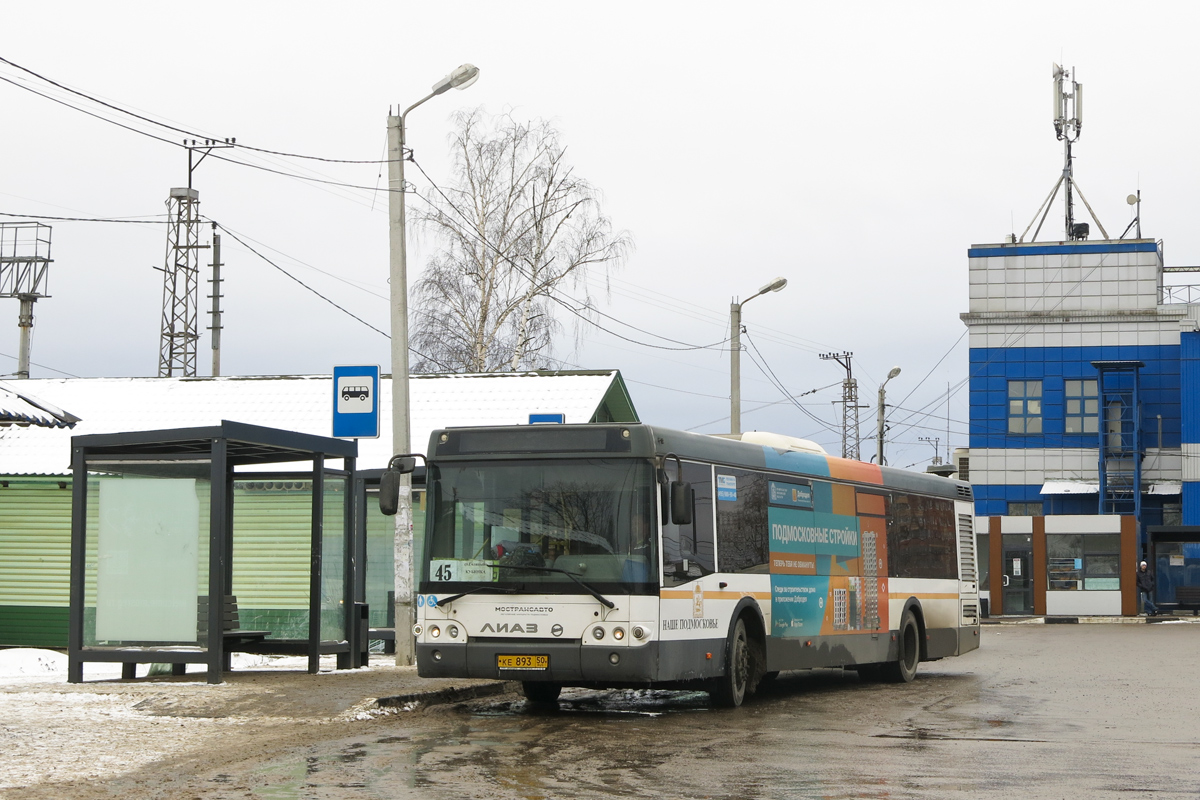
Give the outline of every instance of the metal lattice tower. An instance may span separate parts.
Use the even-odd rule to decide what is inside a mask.
[[[199,193],[191,186],[194,171],[213,149],[224,149],[236,146],[236,139],[214,140],[183,140],[188,154],[188,187],[171,189],[168,201],[168,227],[160,341],[159,377],[196,377],[197,370],[199,250],[209,247],[200,243]],[[213,348],[219,348],[219,322],[215,333],[218,339]],[[215,281],[216,291],[219,295],[219,274]]]
[[[198,333],[198,287],[200,236],[199,199],[198,191],[190,188],[172,188],[167,202],[168,216],[168,230],[165,263],[158,377],[195,377]]]
[[[37,299],[47,297],[51,242],[51,227],[37,222],[19,222],[15,223],[0,223],[0,297],[17,298],[20,303],[18,322],[20,337],[16,378],[29,379],[33,319],[33,304]]]
[[[843,366],[846,372],[846,377],[843,381],[843,396],[841,402],[843,414],[842,421],[842,458],[860,460],[859,413],[860,406],[858,402],[857,381],[852,375],[852,352],[828,353],[818,355],[823,360],[834,360]]]

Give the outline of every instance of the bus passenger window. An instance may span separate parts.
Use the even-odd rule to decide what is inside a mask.
[[[691,483],[694,494],[693,522],[685,526],[677,526],[666,520],[663,524],[663,585],[676,585],[715,572],[713,529],[712,468],[706,465],[683,462],[683,480]],[[669,503],[669,498],[664,490],[662,494],[662,503]]]
[[[719,468],[717,472],[717,504],[716,515],[720,560],[720,572],[767,572],[769,563],[769,534],[767,517],[768,501],[768,484],[766,476],[758,473],[730,468]]]

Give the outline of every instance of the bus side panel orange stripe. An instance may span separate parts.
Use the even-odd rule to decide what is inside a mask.
[[[833,457],[828,457],[828,461],[831,477],[837,479],[850,480],[865,483],[879,485],[883,484],[881,468],[877,465]]]

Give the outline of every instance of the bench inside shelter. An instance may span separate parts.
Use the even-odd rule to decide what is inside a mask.
[[[1176,604],[1179,609],[1185,610],[1189,609],[1193,611],[1193,616],[1197,616],[1200,611],[1200,586],[1177,586],[1175,590]]]
[[[240,626],[237,602],[237,597],[233,595],[225,595],[221,617],[222,621],[222,634],[224,641],[224,658],[223,669],[228,672],[231,668],[231,653],[236,652],[253,652],[254,645],[263,641],[272,632],[263,630],[244,630]],[[207,628],[209,609],[209,597],[205,595],[198,598],[198,630],[203,632],[199,638],[201,646],[207,646]],[[127,679],[135,678],[137,663],[125,662],[122,668],[122,678]],[[182,675],[186,673],[186,663],[172,663],[172,675]]]

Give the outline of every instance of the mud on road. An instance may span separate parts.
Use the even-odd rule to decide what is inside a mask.
[[[472,696],[485,681],[426,681],[416,677],[414,668],[400,668],[374,657],[370,669],[310,675],[304,672],[273,670],[230,672],[224,685],[208,686],[202,674],[143,678],[136,681],[102,680],[70,685],[61,680],[12,681],[0,687],[0,797],[25,798],[192,798],[210,784],[214,773],[252,771],[254,763],[321,742],[348,736],[374,719],[391,714],[419,713],[423,706],[417,702],[381,710],[375,700],[418,688],[433,700]]]
[[[4,798],[186,798],[190,800],[420,798],[427,800],[486,798],[890,798],[1176,798],[1200,796],[1200,703],[1192,686],[1200,625],[984,626],[982,649],[960,658],[925,664],[911,685],[862,684],[853,672],[788,673],[741,710],[713,710],[703,693],[567,691],[557,708],[532,708],[514,693],[426,707],[410,702],[381,715],[372,704],[412,677],[393,667],[325,675],[234,673],[228,685],[210,688],[196,679],[38,687],[36,692],[0,691],[3,759],[0,781]],[[54,695],[83,693],[65,704]]]

